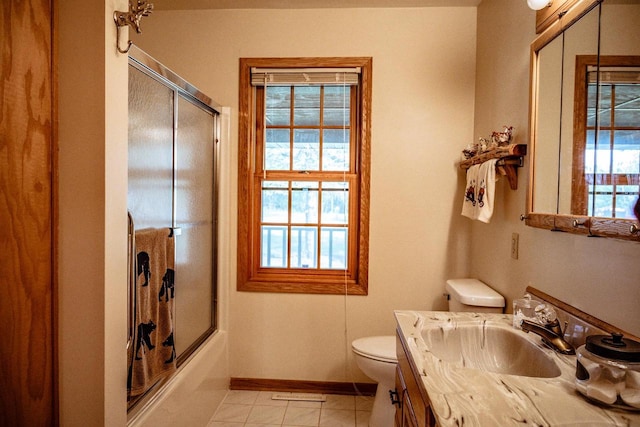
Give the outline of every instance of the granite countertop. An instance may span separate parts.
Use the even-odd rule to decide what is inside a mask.
[[[411,358],[421,375],[421,380],[429,397],[432,409],[439,426],[508,426],[513,425],[552,426],[640,426],[640,411],[632,411],[601,406],[590,402],[575,390],[574,380],[575,376],[576,356],[561,355],[546,347],[538,335],[516,331],[518,335],[527,340],[525,351],[536,355],[535,346],[543,352],[540,358],[555,362],[558,369],[547,378],[497,373],[461,366],[466,362],[456,361],[448,356],[443,359],[434,355],[430,348],[431,342],[423,337],[422,332],[428,328],[436,328],[442,336],[464,325],[488,326],[512,330],[512,314],[465,313],[396,310],[394,314],[400,331],[411,352]],[[524,351],[515,351],[512,357],[521,357]],[[458,348],[454,353],[461,353]]]

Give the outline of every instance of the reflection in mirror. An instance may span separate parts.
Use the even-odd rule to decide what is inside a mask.
[[[640,239],[633,210],[640,190],[640,25],[640,0],[581,0],[532,44],[531,169],[527,217],[527,225],[586,234],[621,238]]]
[[[595,161],[594,166],[595,180],[589,191],[589,216],[634,219],[633,208],[640,189],[638,180],[640,172],[640,27],[640,0],[608,0],[602,7],[600,46],[600,58],[598,80],[600,99],[598,107],[598,138],[594,141]]]
[[[536,145],[535,156],[535,184],[533,188],[533,207],[536,212],[542,212],[557,213],[558,189],[558,179],[561,127],[562,61],[563,35],[552,41],[538,53],[538,117],[536,131],[537,140],[545,142]]]
[[[537,72],[537,106],[534,118],[535,149],[533,162],[531,211],[537,213],[560,214],[571,214],[573,144],[574,132],[572,115],[574,98],[575,58],[579,55],[597,55],[598,47],[598,8],[596,7],[541,48],[535,56]]]
[[[576,108],[574,112],[575,118],[576,137],[574,141],[574,164],[573,173],[575,186],[572,193],[571,214],[601,217],[634,219],[633,209],[639,190],[638,180],[640,172],[640,56],[632,56],[600,55],[600,58],[590,56],[578,58],[576,70]],[[586,117],[579,119],[578,111],[586,111]]]
[[[586,215],[586,213],[576,212],[572,204],[572,195],[575,189],[582,189],[584,179],[581,175],[581,180],[574,180],[571,171],[576,169],[575,158],[579,153],[574,152],[574,140],[579,139],[583,142],[579,145],[584,147],[585,135],[580,135],[576,132],[578,122],[584,122],[587,111],[583,108],[575,108],[577,100],[574,93],[576,82],[580,80],[576,70],[576,59],[586,56],[597,58],[598,48],[598,23],[600,10],[597,6],[564,32],[563,70],[562,109],[561,157],[559,172],[560,191],[559,189],[558,214]]]

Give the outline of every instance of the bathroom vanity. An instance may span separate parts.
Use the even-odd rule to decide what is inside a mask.
[[[435,419],[430,407],[428,395],[425,389],[421,384],[420,375],[416,370],[415,365],[411,361],[410,351],[406,341],[398,331],[396,338],[396,349],[398,361],[398,365],[396,369],[396,390],[397,394],[395,422],[395,427],[413,427],[436,426]]]
[[[577,392],[574,387],[576,356],[559,354],[542,344],[539,336],[517,330],[512,325],[512,315],[483,313],[461,313],[395,310],[397,325],[397,351],[398,363],[396,379],[397,397],[395,427],[520,425],[524,424],[552,426],[567,425],[589,425],[640,426],[640,411],[631,411],[601,406],[590,402]]]

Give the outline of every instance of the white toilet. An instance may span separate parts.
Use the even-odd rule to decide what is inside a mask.
[[[378,383],[369,423],[369,427],[393,427],[395,408],[390,400],[389,391],[395,389],[395,371],[397,363],[395,336],[372,336],[357,339],[352,342],[352,350],[355,355],[356,363],[363,373]],[[449,311],[456,312],[487,312],[502,313],[505,303],[504,298],[498,293],[482,282],[476,279],[451,279],[446,282],[447,297],[449,301]]]

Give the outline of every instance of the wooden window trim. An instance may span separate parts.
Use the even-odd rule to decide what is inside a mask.
[[[240,58],[239,99],[238,164],[238,234],[237,263],[237,291],[331,294],[368,295],[369,224],[371,99],[372,93],[371,77],[372,73],[372,59],[368,57],[355,57],[345,58],[332,57],[328,58]],[[253,195],[257,187],[253,177],[257,166],[255,160],[258,154],[255,142],[257,136],[253,124],[257,121],[254,116],[255,106],[258,101],[255,96],[256,91],[250,85],[251,67],[268,68],[361,67],[361,78],[358,91],[359,95],[357,121],[351,123],[358,135],[360,147],[353,158],[356,163],[359,197],[354,198],[360,206],[353,210],[351,205],[349,215],[357,215],[354,222],[357,229],[351,232],[358,241],[354,249],[357,253],[347,271],[341,270],[328,271],[292,269],[285,274],[274,274],[258,267],[259,261],[254,254],[260,242],[256,240],[252,228],[258,222],[253,213],[259,211],[252,207]]]

